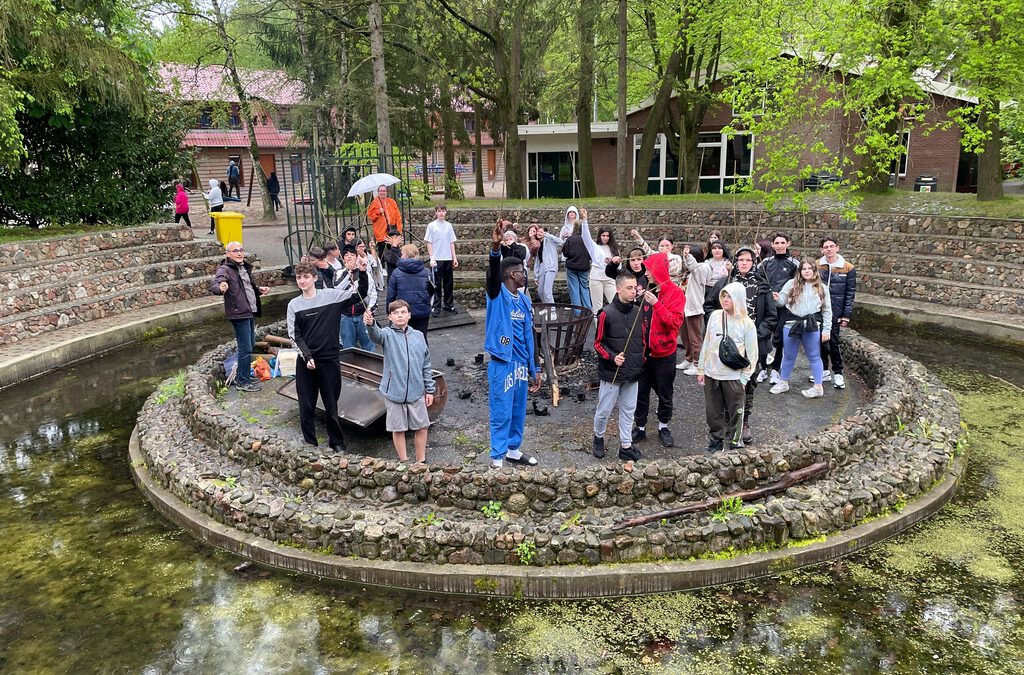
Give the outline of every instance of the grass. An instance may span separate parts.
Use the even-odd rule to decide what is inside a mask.
[[[764,209],[764,200],[756,194],[729,195],[707,194],[689,195],[656,195],[632,197],[621,199],[614,197],[598,197],[585,200],[550,199],[516,200],[493,198],[470,199],[445,202],[452,209],[497,208],[504,211],[506,217],[512,217],[520,209],[564,208],[571,204],[582,205],[591,208],[685,208],[751,211]],[[958,217],[1020,218],[1024,210],[1024,195],[1011,195],[994,202],[979,202],[974,194],[943,192],[921,193],[899,190],[881,194],[851,193],[852,201],[858,202],[854,208],[859,213],[901,213]],[[838,195],[826,193],[804,194],[807,208],[812,211],[839,212],[847,208],[845,201]],[[800,210],[788,199],[783,201],[778,210]]]
[[[121,229],[126,229],[124,224],[110,224],[90,226],[80,225],[56,226],[49,226],[41,228],[21,227],[0,227],[0,244],[5,243],[54,238],[74,235],[95,233]]]

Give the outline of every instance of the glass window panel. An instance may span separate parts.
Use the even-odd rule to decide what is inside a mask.
[[[648,176],[656,178],[660,177],[661,165],[660,167],[662,149],[658,148],[654,153],[649,168]]]
[[[712,144],[721,144],[721,134],[717,132],[704,132],[699,134],[698,139],[698,143],[701,144],[709,143]]]
[[[698,154],[700,161],[700,176],[717,176],[721,175],[722,163],[722,150],[721,145],[716,146],[698,147]]]
[[[725,142],[727,150],[726,160],[725,175],[730,176],[736,175],[745,177],[751,175],[751,169],[752,149],[747,145],[751,145],[751,136],[747,135],[736,135],[731,138],[727,138]]]
[[[673,178],[678,177],[679,165],[676,157],[670,152],[666,154],[665,173],[665,178]]]

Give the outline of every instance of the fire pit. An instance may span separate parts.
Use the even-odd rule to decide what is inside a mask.
[[[536,303],[534,307],[534,328],[537,338],[536,342],[537,348],[543,358],[545,348],[550,349],[552,364],[557,368],[571,366],[580,359],[593,318],[592,311],[582,306],[554,303]],[[544,339],[546,333],[547,347]]]

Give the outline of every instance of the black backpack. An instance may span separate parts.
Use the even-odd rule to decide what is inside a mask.
[[[734,341],[729,335],[727,329],[727,312],[722,309],[722,316],[723,330],[718,353],[719,359],[726,367],[737,370],[741,370],[748,367],[751,364],[748,358],[740,353]]]

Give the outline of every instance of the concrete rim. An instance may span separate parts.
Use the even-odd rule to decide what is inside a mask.
[[[898,513],[890,514],[833,535],[822,542],[765,552],[742,554],[733,559],[604,564],[592,567],[576,566],[541,567],[502,565],[435,564],[384,561],[319,554],[312,551],[280,546],[269,540],[235,530],[182,503],[150,476],[140,448],[137,425],[129,442],[130,467],[134,482],[156,509],[173,522],[206,543],[262,565],[335,581],[429,593],[562,600],[668,593],[738,582],[820,563],[852,553],[900,533],[934,514],[953,497],[966,467],[966,454],[958,455],[943,480]]]

